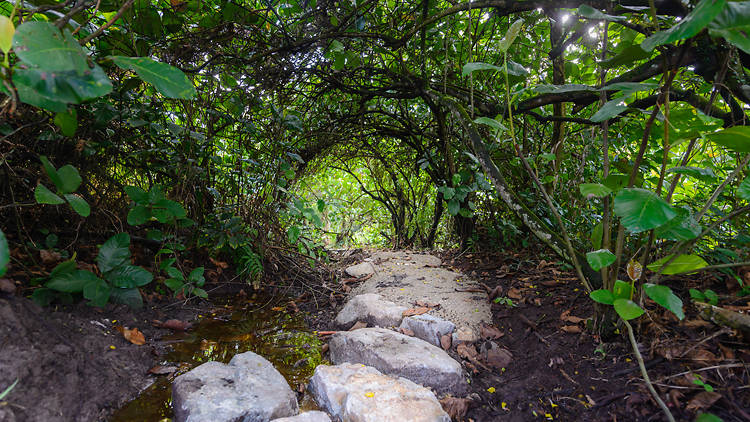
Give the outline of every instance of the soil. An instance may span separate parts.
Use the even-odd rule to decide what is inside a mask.
[[[606,343],[586,329],[587,321],[593,314],[592,302],[578,285],[573,273],[560,264],[539,259],[537,252],[525,251],[514,253],[461,254],[446,253],[441,256],[445,268],[461,272],[486,285],[490,291],[500,286],[500,297],[511,300],[491,305],[495,339],[482,339],[475,349],[480,351],[492,342],[511,351],[512,359],[504,370],[485,368],[463,359],[452,349],[452,356],[463,361],[471,375],[471,393],[467,411],[458,411],[456,420],[489,421],[587,420],[594,421],[654,421],[665,420],[647,393],[628,345],[620,335]],[[175,319],[194,322],[215,306],[210,302],[193,300],[187,303],[153,298],[141,311],[112,305],[100,310],[81,304],[42,309],[19,295],[0,293],[0,392],[17,379],[18,383],[0,403],[0,421],[85,421],[108,420],[113,413],[155,380],[147,372],[172,348],[161,338],[172,332],[152,325],[153,320]],[[747,364],[750,360],[747,343],[729,330],[720,333],[718,327],[698,317],[693,306],[688,305],[683,323],[655,306],[649,306],[649,318],[641,317],[642,349],[651,378],[669,399],[668,404],[678,420],[694,420],[696,414],[705,410],[727,421],[750,420],[750,394]],[[306,313],[307,324],[316,331],[332,329],[332,322],[346,297],[341,285],[324,285],[284,291],[295,299],[292,308]],[[147,339],[144,346],[129,343],[114,327],[120,325],[141,330]],[[750,305],[730,295],[721,278],[713,286],[726,305],[738,307]],[[680,297],[688,297],[687,288],[698,284],[707,285],[706,280],[677,280],[672,287]],[[367,255],[360,252],[339,257],[337,268],[359,262]],[[240,285],[222,285],[222,294],[237,294]],[[695,373],[713,392],[695,383]]]

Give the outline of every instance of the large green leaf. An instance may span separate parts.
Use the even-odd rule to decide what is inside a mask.
[[[107,274],[107,279],[114,287],[123,288],[129,288],[140,287],[149,284],[153,279],[153,275],[148,271],[141,267],[132,265],[123,265],[116,267]]]
[[[78,293],[83,291],[86,285],[90,283],[94,283],[100,280],[97,276],[89,271],[83,270],[75,270],[75,271],[58,275],[45,284],[45,287],[53,290],[70,293]]]
[[[110,301],[127,305],[135,309],[140,309],[143,305],[142,297],[139,290],[136,288],[129,288],[125,289],[121,288],[112,288],[110,296]]]
[[[533,89],[535,92],[543,94],[547,93],[554,94],[559,94],[573,92],[598,92],[600,89],[591,86],[579,84],[575,84],[553,85],[546,84],[537,86]]]
[[[600,11],[595,9],[588,5],[583,5],[578,7],[576,14],[580,16],[585,18],[592,19],[612,21],[617,21],[626,20],[627,18],[623,16],[616,16],[605,14]]]
[[[721,37],[750,55],[750,3],[746,1],[742,2],[728,2],[724,9],[709,25],[709,32],[712,36]]]
[[[712,21],[725,7],[727,0],[701,0],[701,2],[682,20],[667,30],[658,32],[649,37],[641,43],[641,47],[645,50],[650,51],[659,46],[695,36]]]
[[[632,62],[645,59],[651,56],[651,51],[645,51],[639,44],[635,44],[628,47],[613,57],[600,63],[603,68],[610,69],[632,63]]]
[[[504,53],[508,50],[515,40],[518,35],[520,31],[524,21],[521,19],[517,19],[510,27],[503,38],[497,43],[497,47],[500,51]]]
[[[679,241],[692,240],[699,236],[702,231],[702,227],[697,222],[690,211],[690,210],[683,208],[677,207],[673,209],[679,214],[667,223],[655,229],[655,236],[658,238]]]
[[[124,189],[125,193],[130,197],[130,199],[137,203],[147,204],[149,201],[149,197],[148,193],[144,190],[138,187],[134,186],[125,186]]]
[[[195,88],[183,72],[176,68],[165,63],[158,62],[146,57],[138,57],[110,56],[116,65],[124,69],[134,70],[143,80],[153,85],[160,93],[169,98],[186,99],[190,99],[194,97],[196,93]]]
[[[88,217],[91,211],[88,203],[82,198],[76,194],[64,194],[65,199],[66,199],[76,213],[83,217]]]
[[[98,65],[85,71],[80,75],[72,71],[51,73],[37,69],[16,68],[13,75],[13,81],[21,101],[28,104],[56,112],[65,112],[70,104],[79,104],[88,100],[106,95],[112,91],[112,85],[110,80]]]
[[[22,24],[17,28],[13,40],[14,51],[20,60],[33,67],[37,67],[41,70],[52,72],[64,72],[73,71],[79,75],[88,70],[87,56],[77,41],[67,29],[63,32],[50,22],[36,21],[31,21]]]
[[[613,305],[615,298],[611,291],[604,289],[598,289],[590,293],[590,297],[595,301],[607,305]]]
[[[627,188],[621,190],[615,198],[614,205],[615,214],[620,217],[624,226],[633,233],[637,233],[656,228],[665,224],[677,215],[673,208],[659,196],[652,192],[647,190],[636,188]]]
[[[467,76],[476,71],[487,70],[500,71],[504,70],[500,67],[495,65],[481,62],[471,62],[464,65],[462,71],[462,76]]]
[[[0,15],[0,49],[6,56],[12,47],[12,40],[15,32],[15,28],[13,23],[8,17],[4,15]]]
[[[706,137],[711,141],[725,147],[737,152],[750,152],[750,127],[746,126],[736,126],[717,132],[707,134]]]
[[[9,248],[6,236],[0,228],[0,276],[2,276],[6,273],[8,264],[10,259],[10,255]]]
[[[716,181],[716,176],[714,172],[711,168],[702,168],[686,166],[680,166],[678,167],[670,168],[667,173],[674,173],[686,175],[697,179],[702,181],[710,183]]]
[[[616,280],[612,290],[613,295],[615,299],[629,299],[633,297],[633,287],[630,283],[620,280]]]
[[[38,184],[36,188],[34,194],[37,203],[42,204],[49,204],[54,205],[63,204],[65,201],[42,184]]]
[[[129,211],[127,217],[127,221],[129,225],[136,226],[143,224],[149,220],[151,216],[151,212],[146,206],[138,204]]]
[[[669,275],[693,272],[709,265],[704,259],[696,255],[681,255],[677,257],[669,264],[665,266],[666,262],[672,258],[672,254],[667,256],[652,263],[646,266],[648,269],[655,272],[661,272],[662,274]]]
[[[99,279],[98,280],[87,284],[83,290],[83,296],[90,301],[89,304],[93,306],[104,307],[109,300],[113,288],[103,280]]]
[[[130,243],[130,236],[126,233],[119,233],[109,238],[101,247],[97,259],[97,263],[100,271],[105,274],[117,267],[126,264],[130,257],[129,245]]]
[[[621,97],[608,101],[589,119],[596,123],[606,121],[618,115],[629,108],[624,102],[624,99]]]
[[[741,182],[737,190],[737,196],[743,199],[750,201],[750,176],[748,176]]]
[[[62,181],[55,168],[46,156],[40,156],[40,160],[46,173],[50,179],[55,185],[59,189],[60,186],[62,186]]]
[[[622,319],[626,320],[630,320],[636,318],[640,316],[644,313],[644,310],[634,302],[630,300],[626,299],[616,299],[613,304],[616,312]]]
[[[616,257],[613,253],[606,249],[602,249],[586,253],[586,258],[591,268],[597,271],[610,265],[616,261]]]
[[[596,183],[583,183],[579,185],[579,188],[581,195],[586,196],[592,195],[596,197],[604,197],[612,193],[612,190],[602,184]]]
[[[647,295],[658,304],[669,310],[677,316],[679,320],[684,319],[683,303],[680,298],[675,295],[669,287],[661,285],[657,285],[649,283],[644,283],[644,290]]]
[[[71,193],[77,190],[82,183],[82,179],[77,169],[71,165],[66,165],[57,170],[57,173],[61,181],[61,185],[57,188],[63,193]]]
[[[508,129],[500,122],[495,119],[494,119],[487,117],[479,117],[474,120],[474,123],[487,125],[497,130],[504,131]]]
[[[70,137],[74,136],[78,126],[77,115],[77,111],[73,108],[63,113],[57,113],[54,119],[55,125],[59,127],[63,135]]]

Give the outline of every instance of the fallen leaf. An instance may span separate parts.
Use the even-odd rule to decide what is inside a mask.
[[[489,300],[491,301],[498,297],[500,297],[502,294],[503,290],[501,286],[496,286],[489,294]]]
[[[44,265],[52,264],[58,262],[61,258],[61,254],[58,252],[50,250],[40,250],[40,257]]]
[[[504,336],[506,334],[501,331],[495,326],[486,324],[482,324],[480,328],[480,336],[484,339],[498,339]]]
[[[641,278],[643,268],[640,262],[634,260],[630,260],[627,265],[627,273],[631,280],[635,281]]]
[[[504,348],[498,347],[491,349],[487,350],[486,355],[483,360],[490,367],[501,370],[508,367],[512,360],[513,356],[511,352]]]
[[[508,290],[507,295],[509,297],[512,299],[519,300],[522,298],[520,290],[516,288],[512,288]]]
[[[715,363],[720,360],[711,352],[705,349],[698,349],[690,352],[687,357],[695,361],[699,361]]]
[[[452,337],[450,334],[446,334],[442,336],[441,335],[440,344],[441,342],[441,347],[446,351],[450,349],[452,341]]]
[[[284,308],[279,306],[277,306],[270,308],[274,311],[278,311],[276,312],[284,310]]]
[[[708,409],[717,401],[722,397],[720,393],[704,391],[697,394],[687,403],[686,409],[692,412],[696,412]]]
[[[542,306],[542,302],[541,299],[537,298],[535,298],[533,302],[535,306],[539,306],[538,307]]]
[[[414,304],[418,307],[437,308],[438,308],[442,305],[438,304],[440,303],[417,300]]]
[[[413,337],[415,333],[414,334],[413,330],[403,327],[402,326],[399,330],[402,334]]]
[[[429,312],[430,308],[426,307],[416,307],[418,308],[414,308],[408,309],[402,312],[402,317],[405,317],[419,315]]]
[[[575,324],[577,324],[585,320],[586,319],[578,317],[571,315],[570,314],[571,310],[565,310],[560,316],[561,320]]]
[[[349,330],[350,331],[352,331],[363,328],[365,328],[369,325],[365,322],[361,321],[357,321]]]
[[[144,335],[136,328],[130,329],[120,326],[115,326],[115,329],[121,333],[125,339],[134,344],[139,345],[144,345],[146,341]]]
[[[167,366],[157,365],[148,370],[147,374],[158,375],[165,375],[173,373],[178,370],[178,367],[174,366]]]
[[[225,262],[217,260],[214,259],[209,257],[209,260],[217,267],[221,269],[225,269],[229,267],[229,264]]]
[[[468,360],[472,361],[478,358],[478,353],[476,349],[473,344],[465,343],[461,343],[457,346],[456,350],[459,356]]]
[[[190,323],[175,319],[171,319],[164,322],[157,320],[153,320],[152,325],[156,326],[156,327],[169,329],[175,331],[185,331],[191,328],[192,324]]]
[[[578,326],[573,326],[567,325],[562,327],[561,326],[561,330],[567,333],[571,333],[571,334],[575,333],[579,333],[583,330]]]
[[[452,420],[463,420],[470,407],[472,403],[472,400],[468,398],[459,398],[447,396],[439,400],[445,412],[449,415]]]

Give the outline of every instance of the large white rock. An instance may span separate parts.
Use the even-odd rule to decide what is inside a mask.
[[[362,262],[362,263],[348,267],[345,270],[346,273],[352,277],[358,278],[366,276],[375,273],[375,268],[371,262]]]
[[[439,393],[450,393],[454,395],[463,395],[467,390],[466,377],[460,364],[451,358],[445,351],[422,340],[382,328],[363,328],[358,330],[336,333],[329,342],[330,361],[336,364],[348,362],[373,366],[385,374],[403,377],[422,385],[430,387]]]
[[[176,378],[173,383],[172,398],[176,422],[228,422],[232,421],[255,422],[265,422],[278,418],[295,415],[299,412],[296,397],[282,375],[264,358],[252,352],[246,352],[234,356],[228,364],[213,361],[205,363]]]
[[[286,417],[272,420],[272,422],[331,422],[330,417],[326,413],[318,411],[312,411],[308,412],[302,413],[296,416]]]
[[[397,378],[385,375],[374,368],[358,364],[345,363],[337,366],[319,365],[310,382],[310,391],[318,404],[341,422],[450,422],[450,418],[431,391],[404,378]]]
[[[384,300],[379,294],[363,294],[351,298],[344,306],[335,319],[335,323],[340,327],[344,329],[349,329],[352,325],[358,321],[366,322],[370,326],[385,327],[398,326],[402,320],[402,313],[409,308],[395,304],[390,301]]]
[[[427,314],[405,317],[401,323],[400,328],[411,330],[416,337],[426,341],[436,346],[440,346],[440,340],[443,335],[451,334],[455,330],[455,326],[452,322]]]

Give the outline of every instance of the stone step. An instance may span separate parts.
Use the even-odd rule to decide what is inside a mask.
[[[369,326],[384,327],[398,326],[401,322],[403,313],[407,308],[383,299],[379,294],[361,294],[350,299],[336,317],[335,322],[337,326],[345,329],[349,329],[358,321],[366,322]]]
[[[286,417],[272,420],[272,422],[331,422],[330,417],[326,413],[319,411],[312,411],[308,412],[302,413],[296,416]]]
[[[336,419],[342,422],[450,422],[450,418],[431,391],[404,378],[398,378],[385,375],[375,368],[359,364],[344,363],[336,366],[321,365],[317,367],[311,380],[309,389],[318,404]]]
[[[358,330],[336,333],[329,342],[330,361],[335,364],[348,363],[357,363],[371,366],[388,375],[403,377],[422,385],[432,388],[440,394],[449,393],[458,396],[465,394],[468,388],[465,374],[460,364],[450,357],[444,350],[422,340],[382,328],[363,328]]]

